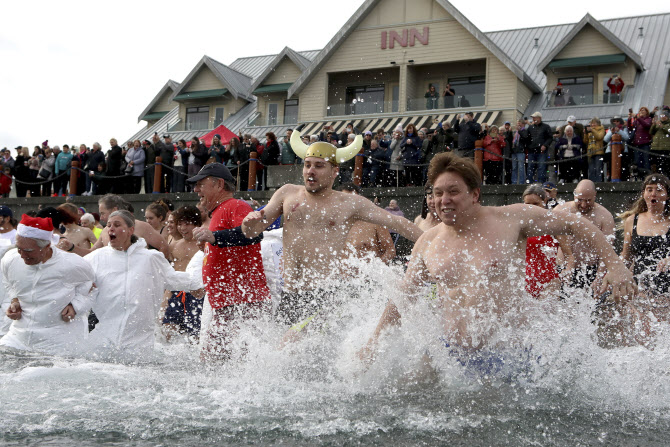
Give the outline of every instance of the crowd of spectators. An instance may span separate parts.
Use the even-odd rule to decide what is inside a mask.
[[[651,173],[670,174],[670,107],[642,108],[635,114],[631,109],[627,118],[614,117],[605,125],[595,116],[584,126],[573,116],[568,116],[565,125],[553,128],[542,121],[542,114],[538,112],[517,121],[514,126],[509,121],[500,127],[477,123],[472,112],[459,115],[455,122],[443,121],[434,129],[417,129],[411,123],[404,129],[398,126],[391,133],[383,129],[364,132],[364,156],[362,186],[389,187],[421,186],[425,184],[428,164],[436,154],[451,151],[461,156],[474,158],[476,140],[483,143],[483,167],[485,184],[575,183],[584,178],[597,182],[611,181],[612,135],[619,134],[623,143],[621,181],[638,180]],[[266,166],[300,164],[290,145],[291,128],[282,137],[268,131],[263,145],[255,135],[241,134],[224,145],[219,135],[215,135],[209,148],[197,137],[173,142],[169,135],[154,134],[151,141],[131,141],[121,147],[113,137],[105,153],[99,143],[75,145],[50,146],[47,140],[30,153],[29,147],[17,146],[15,159],[7,147],[0,151],[0,194],[7,198],[13,186],[18,197],[81,195],[135,194],[153,191],[156,156],[162,159],[162,177],[158,183],[160,192],[188,192],[186,178],[196,174],[206,163],[219,162],[227,166],[236,178],[239,190],[248,190],[250,153],[256,152],[256,189],[268,189]],[[340,135],[327,125],[318,135],[303,136],[305,142],[326,141],[338,147],[349,145],[360,131],[350,122]],[[340,165],[340,184],[351,182],[356,162],[352,159]],[[76,191],[70,191],[72,163],[76,161]],[[429,101],[439,96],[434,87],[426,93]],[[443,99],[454,98],[447,94]]]

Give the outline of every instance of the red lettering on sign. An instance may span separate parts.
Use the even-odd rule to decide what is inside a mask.
[[[429,32],[429,28],[424,26],[422,35],[419,31],[414,28],[410,28],[410,38],[409,45],[414,47],[415,43],[415,39],[420,41],[424,45],[428,45]]]
[[[387,47],[387,31],[382,31],[381,36],[381,49],[386,49]]]
[[[402,30],[402,36],[395,30],[381,32],[381,49],[393,49],[397,41],[400,47],[415,46],[416,41],[418,41],[423,45],[428,45],[429,41],[429,27],[424,27],[421,33],[416,28],[406,29]]]

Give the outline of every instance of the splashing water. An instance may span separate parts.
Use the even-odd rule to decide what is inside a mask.
[[[374,330],[387,300],[397,295],[400,269],[373,262],[359,262],[357,278],[331,281],[340,304],[316,329],[298,341],[277,349],[285,329],[268,320],[257,325],[239,334],[248,351],[244,359],[221,365],[201,365],[196,348],[186,344],[159,344],[157,358],[131,364],[51,357],[34,354],[0,353],[0,410],[3,444],[16,445],[39,442],[50,445],[216,445],[263,444],[316,445],[320,444],[469,445],[666,445],[670,435],[670,363],[667,332],[660,324],[654,351],[639,347],[606,350],[598,346],[591,314],[593,300],[575,294],[568,300],[525,301],[520,308],[526,314],[525,325],[499,325],[495,343],[515,346],[507,351],[491,349],[470,362],[464,353],[445,347],[438,302],[424,299],[403,316],[403,324],[382,338],[376,361],[366,370],[355,356]],[[505,367],[482,372],[481,365],[504,358]]]

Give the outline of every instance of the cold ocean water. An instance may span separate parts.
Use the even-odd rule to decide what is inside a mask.
[[[281,351],[277,347],[284,331],[269,321],[241,334],[247,350],[243,359],[216,366],[201,365],[196,348],[183,343],[158,344],[156,357],[133,362],[97,361],[85,358],[64,358],[4,351],[0,355],[0,445],[119,445],[144,446],[171,445],[197,446],[226,445],[484,445],[668,445],[670,441],[670,351],[665,326],[659,326],[654,351],[641,347],[601,349],[595,340],[591,301],[574,295],[568,301],[525,302],[526,325],[498,328],[497,341],[515,346],[509,350],[491,350],[474,359],[445,346],[435,300],[424,300],[403,318],[403,325],[383,339],[377,361],[365,370],[355,356],[375,328],[387,299],[397,294],[400,271],[376,264],[359,266],[373,280],[337,281],[342,302],[319,329]],[[428,356],[432,367],[421,367]]]

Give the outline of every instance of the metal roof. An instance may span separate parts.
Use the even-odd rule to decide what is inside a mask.
[[[254,81],[250,90],[255,91],[277,67],[285,57],[289,58],[298,68],[303,73],[311,63],[311,61],[300,55],[290,48],[286,46],[266,67],[262,73]]]
[[[254,80],[255,82],[258,78],[277,56],[275,53],[271,55],[267,55],[250,57],[239,58],[232,62],[229,66],[234,69],[250,77]],[[308,66],[320,51],[321,50],[311,50],[307,51],[295,52],[301,57],[307,60]]]
[[[173,99],[181,93],[185,93],[189,84],[195,77],[201,68],[205,66],[209,69],[230,92],[234,98],[241,97],[251,102],[254,98],[250,92],[250,88],[252,80],[250,77],[215,60],[205,55],[191,71],[171,97]]]
[[[157,121],[154,125],[147,128],[146,127],[138,132],[127,140],[125,142],[137,140],[142,141],[151,137],[156,132],[161,135],[168,131],[168,129],[179,122],[179,106],[177,105],[161,119]]]
[[[629,88],[622,104],[614,104],[543,109],[544,94],[534,94],[526,110],[526,116],[537,110],[542,110],[544,121],[551,125],[565,124],[566,115],[575,115],[581,123],[595,116],[606,119],[616,115],[626,116],[629,108],[637,110],[642,106],[654,107],[662,104],[670,65],[670,33],[666,33],[670,26],[670,13],[603,20],[599,23],[639,56],[644,70],[637,73],[634,85]],[[575,23],[550,26],[491,32],[486,35],[513,59],[541,86],[546,90],[546,77],[537,66],[574,28]],[[534,46],[534,39],[538,39],[538,47]]]

